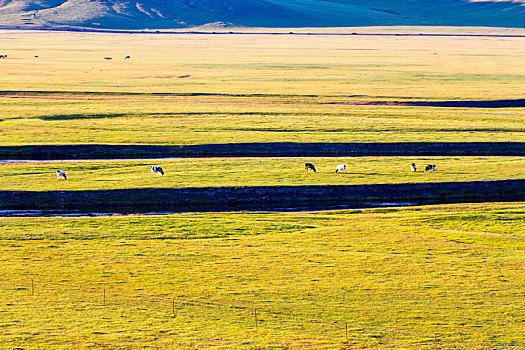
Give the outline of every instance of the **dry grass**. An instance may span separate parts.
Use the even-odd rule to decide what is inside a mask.
[[[525,38],[406,37],[302,36],[243,35],[229,36],[197,35],[137,35],[31,32],[3,32],[1,43],[2,51],[10,57],[0,62],[7,73],[1,76],[3,90],[117,91],[166,92],[252,93],[332,95],[363,95],[375,97],[439,99],[475,99],[522,98],[525,70],[525,65],[522,60]],[[114,57],[111,61],[103,60],[105,56]],[[133,59],[125,61],[125,55],[131,55]],[[178,78],[187,74],[190,78]]]
[[[325,103],[388,100],[482,100],[522,98],[525,81],[525,65],[522,60],[525,38],[428,37],[239,35],[130,35],[73,33],[20,32],[6,31],[0,39],[0,46],[9,59],[0,61],[2,90],[21,91],[43,91],[38,96],[0,96],[0,145],[92,143],[187,144],[236,142],[308,142],[483,141],[524,141],[523,124],[524,116],[522,108],[496,109],[334,105]],[[74,91],[115,92],[236,94],[227,96],[79,95]],[[64,91],[64,96],[50,95],[45,91]],[[114,58],[109,61],[103,59],[106,55]]]

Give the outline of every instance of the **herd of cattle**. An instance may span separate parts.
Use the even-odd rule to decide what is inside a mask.
[[[158,166],[151,166],[151,175],[164,175],[164,171],[163,171],[162,167]],[[67,178],[66,174],[64,170],[56,170],[57,180],[66,180]],[[339,164],[336,168],[335,173],[346,173],[346,164]],[[313,163],[305,163],[305,169],[307,172],[311,171],[316,172],[316,169]],[[435,172],[436,167],[435,164],[430,164],[425,166],[425,173],[430,172],[430,171]],[[410,168],[411,172],[416,172],[417,170],[415,163],[411,163]]]
[[[154,175],[164,175],[164,171],[163,171],[162,167],[158,166],[151,166],[151,173]],[[56,173],[57,179],[60,180],[66,180],[67,178],[66,174],[64,170],[57,170]]]
[[[336,168],[335,173],[346,173],[346,164],[338,164]],[[316,172],[316,169],[313,163],[305,163],[305,169],[307,172],[311,171]],[[424,171],[426,173],[431,171],[435,172],[436,167],[435,164],[427,164]],[[411,163],[410,168],[411,172],[416,172],[417,170],[416,165],[415,163]]]
[[[107,56],[103,58],[106,60],[112,60],[112,57]],[[130,56],[126,56],[125,59],[130,59],[131,57]]]

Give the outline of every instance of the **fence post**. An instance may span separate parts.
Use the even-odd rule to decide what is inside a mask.
[[[256,329],[258,326],[257,313],[257,309],[254,310],[255,325]]]
[[[33,297],[34,293],[34,281],[32,278],[31,283],[31,294]]]
[[[348,324],[349,323],[345,322],[345,328],[346,338],[346,342],[348,342]]]
[[[103,305],[106,305],[106,292],[104,287],[103,292]]]
[[[172,299],[172,311],[174,317],[175,315],[175,301],[176,300]]]

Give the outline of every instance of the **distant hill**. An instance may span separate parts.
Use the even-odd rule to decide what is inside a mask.
[[[525,0],[504,1],[498,0],[322,0],[137,0],[0,0],[0,26],[41,26],[50,27],[67,26],[112,29],[156,29],[181,28],[204,25],[212,23],[223,26],[268,27],[336,27],[401,25],[525,27]]]

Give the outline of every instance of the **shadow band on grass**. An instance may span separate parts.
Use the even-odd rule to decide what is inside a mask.
[[[63,160],[86,159],[136,159],[159,158],[188,158],[211,157],[347,157],[370,156],[525,156],[525,143],[521,142],[410,142],[384,143],[305,143],[283,142],[281,143],[241,143],[161,146],[163,145],[118,145],[96,144],[52,145],[0,146],[0,160]]]
[[[460,182],[388,184],[320,186],[262,186],[240,187],[168,188],[162,189],[157,188],[83,191],[0,191],[0,210],[53,210],[57,209],[86,212],[144,213],[153,211],[172,212],[243,211],[299,211],[375,207],[403,205],[507,201],[525,201],[525,180],[515,180]]]
[[[360,102],[361,101],[353,102],[328,102],[327,104],[357,105],[375,105],[398,106],[409,106],[432,107],[455,108],[520,108],[525,107],[525,99],[510,99],[508,100],[489,100],[467,101],[459,101],[461,100],[453,101],[382,101]]]
[[[342,97],[352,98],[359,97],[365,97],[365,95],[338,96],[303,94],[272,94],[256,93],[238,94],[216,93],[203,93],[197,92],[193,93],[153,92],[128,92],[106,91],[102,92],[92,91],[67,91],[45,90],[36,90],[32,91],[24,90],[0,90],[0,96],[17,97],[49,97],[53,96],[58,97],[62,96],[66,99],[68,97],[83,96],[87,97],[100,96],[114,97],[119,96],[150,97],[201,97],[205,96],[216,97],[230,97],[234,98],[241,97],[264,98],[290,98],[337,97],[338,99]],[[525,99],[505,99],[503,100],[451,100],[431,101],[427,100],[411,101],[378,100],[374,101],[358,101],[354,100],[331,102],[317,102],[321,104],[351,105],[421,106],[426,107],[461,108],[520,108],[525,107]]]

